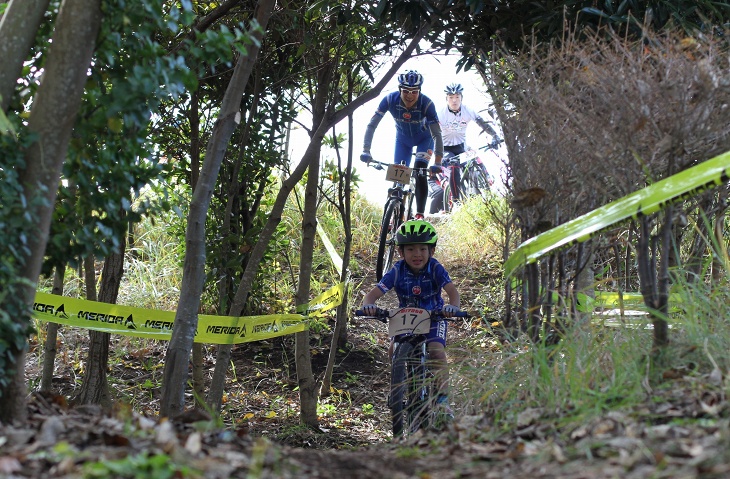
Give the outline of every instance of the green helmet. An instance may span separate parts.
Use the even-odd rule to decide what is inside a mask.
[[[438,238],[436,231],[432,224],[427,221],[421,220],[411,220],[402,224],[399,228],[396,234],[396,244],[400,246],[410,244],[427,244],[432,246],[436,245]]]

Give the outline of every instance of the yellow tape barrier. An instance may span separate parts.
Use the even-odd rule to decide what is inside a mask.
[[[110,333],[160,340],[170,340],[176,312],[170,311],[162,311],[90,301],[37,292],[34,305],[34,317],[39,320]],[[322,313],[339,305],[344,295],[344,283],[340,283],[315,298],[311,302],[300,307],[307,314],[282,314],[235,317],[198,314],[198,327],[194,338],[195,342],[213,344],[236,344],[273,338],[306,330],[308,316]]]
[[[505,263],[505,277],[509,277],[521,266],[533,262],[560,248],[586,241],[602,231],[630,218],[636,218],[656,212],[673,202],[699,193],[707,189],[722,185],[730,179],[730,152],[726,152],[628,195],[531,238],[522,243],[510,256]]]

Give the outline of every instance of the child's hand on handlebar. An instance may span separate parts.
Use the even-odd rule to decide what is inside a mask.
[[[376,305],[374,304],[367,304],[362,306],[361,310],[367,315],[371,316],[375,316],[377,313],[378,309]]]
[[[445,305],[442,311],[443,311],[445,317],[453,317],[453,316],[461,311],[459,307],[452,305],[448,304],[450,305]]]
[[[373,160],[373,158],[369,151],[363,151],[360,156],[360,160],[367,163]]]

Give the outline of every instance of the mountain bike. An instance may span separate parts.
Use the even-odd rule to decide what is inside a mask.
[[[393,186],[388,189],[388,196],[384,207],[378,239],[378,249],[376,267],[376,278],[378,282],[382,277],[393,265],[396,245],[395,241],[396,233],[402,223],[413,218],[412,206],[415,194],[415,180],[417,176],[426,174],[428,168],[411,168],[404,165],[380,162],[372,159],[366,164],[380,171],[387,168],[386,180],[393,182]]]
[[[465,156],[462,160],[463,173],[461,180],[461,191],[468,196],[480,195],[485,202],[494,180],[487,170],[483,161],[474,150],[470,150],[465,153],[474,152]],[[492,142],[481,149],[491,153],[497,155],[496,151],[500,144],[504,141],[500,138],[495,138]]]
[[[447,153],[442,160],[443,173],[437,176],[436,180],[443,190],[443,209],[446,213],[453,211],[455,201],[459,201],[467,197],[479,195],[486,201],[491,187],[494,181],[483,162],[475,150],[469,149],[462,154],[451,156]],[[482,148],[492,151],[496,149],[503,140],[499,139]],[[454,186],[457,176],[457,169],[462,173],[459,178],[457,188],[458,193],[454,195]]]
[[[393,438],[397,438],[414,433],[420,429],[426,429],[437,425],[436,410],[432,407],[435,400],[435,385],[432,374],[429,369],[426,336],[430,329],[432,319],[454,321],[456,318],[445,318],[439,309],[431,311],[415,307],[403,307],[393,311],[378,309],[376,316],[368,316],[361,310],[356,310],[354,315],[378,320],[388,324],[390,338],[395,338],[391,364],[391,387],[388,403],[391,410]],[[470,317],[467,312],[462,311],[455,317],[466,318]]]

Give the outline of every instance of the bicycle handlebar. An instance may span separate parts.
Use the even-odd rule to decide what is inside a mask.
[[[498,148],[501,143],[504,143],[504,139],[497,137],[495,137],[492,142],[484,146],[479,148],[483,150],[494,149]]]
[[[363,161],[367,166],[372,167],[378,170],[382,170],[387,167],[391,165],[391,163],[387,163],[378,161],[374,159],[367,161]],[[421,168],[409,167],[418,174],[426,174],[429,168],[427,165],[426,167]]]
[[[372,318],[377,319],[385,324],[391,315],[391,311],[389,310],[378,308],[375,315],[370,315],[366,314],[363,310],[355,310],[355,316]],[[452,321],[456,318],[470,318],[471,316],[468,312],[464,311],[459,311],[451,317],[442,317],[443,320]],[[433,317],[442,315],[442,311],[440,308],[435,310],[427,310],[433,319]]]
[[[362,161],[365,162],[367,166],[372,167],[378,170],[382,170],[390,164],[382,162],[372,159],[368,161]]]

